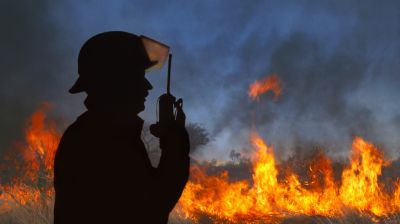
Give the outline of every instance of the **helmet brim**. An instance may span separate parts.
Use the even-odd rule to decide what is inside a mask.
[[[96,35],[87,41],[81,49],[78,58],[78,69],[79,77],[74,84],[68,91],[72,94],[88,91],[88,85],[91,80],[91,76],[100,75],[96,73],[104,72],[105,73],[114,70],[114,66],[122,69],[126,67],[138,69],[143,69],[146,73],[154,69],[160,69],[168,56],[169,46],[145,36],[138,36],[129,33],[118,31],[111,31]],[[131,46],[127,48],[120,46],[124,45]],[[130,64],[129,59],[132,59],[132,67]],[[125,58],[118,58],[119,55]]]
[[[87,86],[85,82],[83,80],[81,76],[79,76],[79,77],[74,84],[69,90],[69,93],[74,94],[86,91]],[[146,66],[146,72],[148,68],[152,68],[155,65],[159,63],[156,61],[150,61]],[[146,73],[147,75],[147,72]]]

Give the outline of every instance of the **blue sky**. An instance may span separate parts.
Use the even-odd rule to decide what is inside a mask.
[[[247,146],[248,133],[253,124],[265,139],[279,148],[282,155],[299,145],[323,145],[333,154],[346,152],[353,135],[360,135],[382,146],[391,154],[400,150],[400,102],[400,5],[398,1],[192,1],[118,1],[80,1],[16,1],[4,3],[1,13],[2,34],[0,38],[1,51],[0,101],[3,106],[1,110],[0,144],[4,149],[20,134],[26,118],[42,101],[51,101],[54,106],[54,113],[71,122],[84,110],[83,103],[84,95],[77,96],[69,95],[67,91],[77,77],[76,59],[80,48],[84,41],[97,33],[112,30],[121,30],[149,36],[167,43],[174,55],[172,85],[172,91],[178,97],[183,97],[188,121],[202,124],[213,135],[214,141],[198,153],[199,157],[225,158],[231,149],[240,149]],[[267,94],[256,103],[249,100],[246,94],[249,83],[273,72],[281,77],[284,89],[281,99],[274,103]],[[155,87],[147,100],[146,109],[141,115],[149,124],[155,120],[155,105],[157,97],[165,91],[165,70],[147,75]]]

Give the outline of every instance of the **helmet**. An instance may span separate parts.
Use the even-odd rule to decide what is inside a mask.
[[[78,61],[78,70],[79,78],[69,91],[71,93],[78,93],[83,91],[87,91],[88,84],[97,79],[108,79],[112,76],[113,79],[119,79],[123,76],[132,75],[139,71],[144,71],[154,67],[161,68],[164,61],[168,54],[169,50],[168,46],[144,36],[138,36],[131,33],[120,31],[111,31],[98,34],[86,41],[79,52]]]

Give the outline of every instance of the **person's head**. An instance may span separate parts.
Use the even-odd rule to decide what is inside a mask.
[[[157,63],[157,61],[151,61],[144,45],[141,37],[130,33],[118,31],[112,31],[98,34],[94,36],[85,42],[80,51],[78,59],[78,69],[79,77],[74,86],[70,89],[70,93],[86,92],[88,95],[89,103],[88,107],[104,109],[111,111],[119,111],[129,113],[138,113],[144,110],[144,102],[148,92],[153,87],[145,77],[145,70]]]

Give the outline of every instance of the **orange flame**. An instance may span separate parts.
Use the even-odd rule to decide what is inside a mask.
[[[390,196],[382,190],[383,185],[379,187],[378,178],[381,174],[382,166],[389,165],[389,162],[384,160],[382,151],[380,151],[373,145],[365,141],[359,137],[356,137],[353,142],[352,147],[351,164],[342,174],[342,185],[340,189],[340,198],[343,203],[349,207],[362,211],[370,212],[378,216],[384,215],[388,213],[394,212],[393,204],[390,199]]]
[[[308,176],[310,181],[305,182],[293,171],[282,172],[286,168],[279,165],[275,158],[273,146],[267,145],[257,133],[252,132],[250,138],[254,151],[252,158],[252,180],[229,181],[229,172],[225,171],[219,175],[213,176],[207,176],[205,167],[191,166],[191,178],[173,212],[176,216],[198,222],[204,215],[221,222],[258,223],[262,222],[273,223],[278,223],[283,219],[295,215],[335,217],[342,217],[349,210],[364,214],[375,220],[400,212],[400,179],[395,184],[395,189],[390,193],[385,190],[383,183],[378,182],[383,166],[389,166],[390,162],[384,159],[383,152],[375,146],[359,137],[353,140],[349,165],[343,170],[340,182],[334,180],[331,160],[321,153],[316,156],[309,166]],[[17,172],[21,176],[15,176],[11,182],[0,185],[0,213],[23,207],[44,207],[49,210],[50,217],[54,194],[52,183],[54,155],[60,136],[54,123],[46,123],[46,113],[50,106],[45,105],[32,115],[26,133],[26,142],[22,143],[19,149],[24,160],[16,166]]]
[[[15,171],[18,175],[14,176],[11,182],[0,185],[0,212],[3,212],[20,207],[35,206],[45,203],[47,207],[51,205],[54,192],[52,184],[53,176],[53,165],[55,153],[61,136],[54,122],[46,123],[46,113],[51,108],[49,104],[45,103],[29,118],[28,126],[25,132],[25,142],[18,143],[18,151],[15,157],[21,156],[24,160],[20,161],[8,161],[14,164]],[[12,158],[16,160],[18,158]]]
[[[361,213],[376,217],[380,217],[400,212],[400,185],[399,182],[392,196],[383,191],[383,184],[378,184],[378,176],[380,175],[382,166],[389,164],[383,158],[383,153],[373,145],[358,137],[353,140],[351,163],[343,172],[341,186],[334,181],[331,161],[322,154],[317,156],[316,160],[310,167],[309,175],[311,180],[308,184],[300,181],[298,176],[290,171],[282,180],[278,179],[278,170],[272,147],[268,146],[256,133],[252,133],[251,142],[255,150],[253,166],[253,185],[245,181],[229,182],[227,171],[218,176],[207,176],[200,167],[192,167],[192,178],[182,195],[176,212],[188,219],[198,220],[201,214],[232,222],[253,222],[257,220],[276,222],[276,218],[284,218],[294,215],[340,217],[348,210],[354,209]],[[317,175],[324,177],[317,179]]]
[[[282,90],[281,86],[281,82],[279,78],[276,74],[272,74],[261,80],[258,80],[251,84],[248,91],[248,94],[251,99],[254,100],[258,99],[261,94],[265,93],[270,90],[274,93],[274,99],[276,100],[281,94]]]

